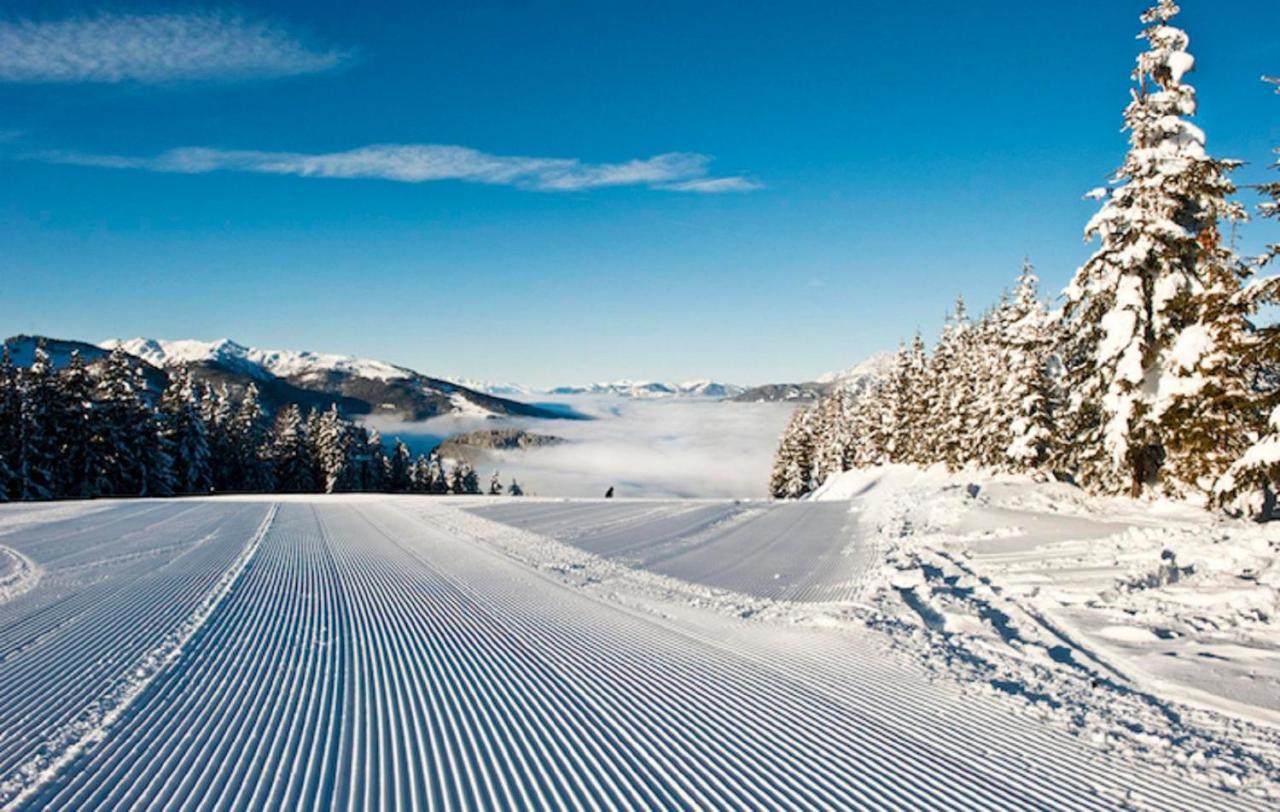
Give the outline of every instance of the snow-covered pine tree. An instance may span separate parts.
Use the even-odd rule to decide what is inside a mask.
[[[1003,379],[998,398],[999,412],[1008,417],[1000,418],[1006,441],[1001,453],[1008,468],[1014,471],[1042,471],[1051,460],[1055,439],[1055,385],[1050,369],[1053,344],[1048,315],[1039,294],[1037,275],[1028,259],[1024,264],[1016,287],[1000,324],[1001,330],[1000,345]]]
[[[21,414],[21,397],[16,368],[13,363],[8,345],[4,344],[0,348],[0,502],[18,498],[20,487],[16,474]]]
[[[1205,255],[1220,251],[1219,221],[1238,216],[1239,208],[1225,200],[1233,189],[1226,175],[1237,164],[1208,157],[1203,132],[1186,119],[1196,113],[1195,90],[1182,79],[1194,66],[1185,32],[1168,24],[1179,10],[1173,0],[1161,0],[1142,15],[1148,47],[1137,59],[1131,102],[1125,110],[1125,128],[1130,134],[1130,149],[1103,206],[1085,228],[1086,238],[1100,238],[1100,247],[1078,271],[1065,292],[1066,333],[1072,337],[1064,356],[1071,395],[1069,434],[1077,451],[1073,459],[1081,484],[1097,490],[1138,494],[1159,482],[1170,426],[1161,426],[1158,396],[1166,380],[1177,374],[1173,350],[1182,331],[1195,322],[1194,297],[1205,286]]]
[[[901,463],[909,459],[915,446],[911,415],[911,406],[913,398],[913,364],[912,353],[905,344],[900,344],[892,367],[885,383],[883,408],[884,446],[886,459],[890,462]]]
[[[106,493],[118,495],[162,496],[172,494],[171,459],[166,449],[159,422],[145,398],[145,382],[140,369],[135,369],[128,354],[118,346],[105,359],[96,389],[95,444],[104,463]]]
[[[413,490],[413,484],[412,477],[414,462],[409,448],[397,437],[394,442],[393,449],[388,459],[386,490],[393,493],[405,493]]]
[[[270,438],[264,411],[260,401],[259,391],[255,383],[249,382],[238,406],[231,417],[228,431],[231,451],[234,461],[233,490],[257,493],[274,491],[274,477],[273,466],[270,456]]]
[[[429,493],[436,495],[443,495],[449,493],[451,484],[450,479],[446,473],[444,463],[438,454],[433,451],[428,459],[427,478],[427,489]]]
[[[270,457],[272,461],[275,487],[278,492],[291,493],[307,493],[314,492],[319,488],[315,476],[316,461],[312,458],[310,445],[307,440],[305,424],[299,407],[295,404],[288,404],[279,410],[272,433]]]
[[[499,470],[495,470],[491,477],[488,489],[488,494],[492,496],[497,496],[502,495],[504,491],[504,487],[501,482]]]
[[[1011,433],[1012,417],[1003,400],[1003,390],[1009,376],[1003,342],[1007,322],[1012,318],[1013,300],[1006,290],[1001,295],[996,307],[984,314],[975,326],[973,337],[972,369],[974,393],[973,407],[969,415],[969,436],[974,444],[968,460],[988,469],[1002,469],[1008,467],[1007,449]]]
[[[207,431],[201,414],[202,408],[199,398],[199,391],[189,371],[184,368],[172,372],[159,404],[165,437],[173,460],[173,472],[176,492],[183,494],[207,494],[212,486],[212,466]]]
[[[1275,518],[1278,512],[1277,497],[1280,492],[1280,324],[1273,320],[1254,329],[1243,343],[1243,350],[1235,360],[1237,367],[1249,370],[1250,402],[1242,411],[1256,419],[1259,414],[1266,417],[1265,423],[1252,427],[1242,438],[1249,444],[1213,485],[1213,500],[1218,506],[1259,518]],[[1238,305],[1252,318],[1263,307],[1274,309],[1280,305],[1280,274],[1253,279],[1236,297]],[[1260,185],[1259,190],[1266,198],[1257,211],[1264,218],[1280,219],[1280,180]],[[1256,272],[1266,268],[1280,255],[1280,244],[1273,244],[1253,263]],[[1280,80],[1266,78],[1275,85],[1280,93]],[[1280,169],[1279,162],[1272,167]]]
[[[838,389],[827,394],[815,405],[811,418],[810,429],[813,439],[812,479],[815,486],[820,485],[830,477],[843,471],[848,442],[852,441],[847,432],[848,425],[844,419],[842,390]]]
[[[800,407],[792,416],[782,436],[775,458],[769,489],[773,498],[788,499],[798,498],[811,491],[813,486],[812,471],[814,449],[814,440],[811,430],[812,411],[808,408]]]
[[[233,419],[235,415],[235,404],[225,381],[215,389],[206,386],[202,392],[201,403],[210,453],[212,476],[214,490],[221,492],[240,490],[242,478],[240,464],[241,460],[239,451],[233,432]]]
[[[24,500],[43,500],[56,496],[55,467],[58,457],[57,418],[59,410],[59,391],[56,373],[42,340],[36,346],[31,366],[18,375],[21,404],[18,439],[17,472],[20,485],[17,498]]]
[[[317,421],[315,441],[316,457],[322,476],[320,483],[323,492],[330,493],[350,490],[352,486],[350,464],[351,453],[350,438],[346,423],[341,417],[335,404],[328,410],[322,413]]]
[[[367,430],[362,427],[353,425],[352,427],[359,447],[363,448],[360,464],[359,489],[366,492],[381,492],[386,490],[388,462],[380,433],[375,429]]]
[[[68,364],[59,377],[59,406],[61,413],[58,419],[60,447],[58,477],[62,495],[77,499],[93,498],[103,491],[103,464],[98,455],[99,447],[94,438],[98,417],[93,401],[94,385],[90,378],[83,358],[78,351],[72,351]]]
[[[933,409],[933,387],[929,377],[929,359],[922,333],[917,329],[907,351],[908,357],[899,397],[904,399],[899,408],[899,417],[901,437],[897,456],[899,461],[907,464],[926,465],[930,463],[930,451],[931,439],[928,430]]]
[[[845,411],[849,434],[851,438],[850,446],[846,449],[845,470],[870,467],[884,463],[888,438],[884,418],[889,388],[884,381],[876,381],[847,403]]]
[[[517,481],[513,478],[508,489],[508,494],[513,497],[519,497],[524,495],[524,491]]]
[[[473,467],[466,460],[458,460],[450,474],[449,483],[450,492],[457,495],[477,495],[481,493],[479,479]]]
[[[429,493],[431,489],[431,462],[425,454],[419,454],[412,464],[410,470],[410,479],[409,492],[416,493]]]
[[[930,375],[936,389],[936,398],[933,404],[933,414],[929,427],[932,432],[933,462],[945,463],[951,469],[958,469],[968,460],[971,449],[969,432],[974,420],[972,414],[974,408],[975,390],[972,329],[963,297],[958,295],[954,309],[948,318],[931,360]]]

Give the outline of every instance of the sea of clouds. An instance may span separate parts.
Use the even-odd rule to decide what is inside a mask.
[[[694,398],[634,399],[612,396],[565,396],[553,401],[593,420],[491,419],[451,416],[415,424],[373,422],[386,438],[400,436],[415,452],[427,451],[447,436],[476,429],[517,428],[564,438],[567,443],[519,451],[494,453],[494,464],[479,468],[485,482],[496,466],[505,485],[515,477],[529,494],[562,497],[600,497],[611,486],[619,497],[764,498],[776,442],[795,406],[787,403],[738,403]]]

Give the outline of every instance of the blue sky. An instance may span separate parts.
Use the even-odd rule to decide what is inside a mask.
[[[800,379],[848,365],[921,327],[932,336],[957,292],[981,308],[1014,278],[1024,254],[1036,263],[1049,291],[1057,292],[1088,253],[1080,231],[1097,204],[1080,198],[1120,164],[1125,144],[1120,128],[1143,2],[904,4],[833,2],[382,3],[86,4],[42,0],[7,3],[0,12],[0,330],[99,340],[111,336],[233,338],[248,344],[368,355],[439,374],[550,384],[618,377],[717,378],[748,383]],[[1270,1],[1186,0],[1179,22],[1191,34],[1203,126],[1212,153],[1250,161],[1239,181],[1261,180],[1280,140],[1280,102],[1258,78],[1280,72],[1280,42]],[[1277,236],[1275,227],[1255,224],[1242,234],[1245,250]]]

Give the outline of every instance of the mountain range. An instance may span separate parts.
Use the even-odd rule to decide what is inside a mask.
[[[562,419],[573,414],[555,406],[526,403],[511,398],[588,395],[644,399],[702,398],[748,402],[773,401],[811,401],[839,386],[861,390],[885,374],[893,362],[893,354],[879,353],[848,369],[826,374],[811,382],[767,384],[750,388],[711,380],[697,380],[678,383],[625,379],[541,390],[513,383],[492,383],[463,378],[432,377],[403,366],[354,356],[303,351],[257,349],[226,339],[205,342],[196,340],[112,339],[97,343],[19,335],[4,341],[16,365],[30,365],[36,344],[42,339],[56,367],[65,366],[74,350],[92,367],[118,345],[134,358],[153,393],[164,389],[168,370],[188,369],[196,379],[216,387],[224,385],[237,398],[252,381],[258,388],[263,405],[269,412],[291,403],[307,408],[326,409],[335,404],[346,417],[379,416],[414,422],[444,415],[460,415]]]
[[[135,358],[153,392],[163,388],[168,371],[188,370],[196,380],[218,387],[225,385],[234,397],[239,397],[251,382],[257,387],[264,407],[271,412],[291,403],[306,408],[326,409],[335,404],[346,417],[379,416],[414,422],[439,416],[464,414],[480,417],[523,417],[564,419],[565,413],[492,395],[385,362],[351,356],[295,351],[254,349],[227,339],[208,342],[189,340],[170,341],[142,338],[109,340],[96,345],[84,342],[19,335],[4,341],[16,365],[29,366],[37,343],[43,340],[55,367],[65,366],[74,350],[92,367],[117,346]]]
[[[813,381],[794,383],[767,384],[749,388],[732,397],[737,402],[813,401],[836,389],[845,388],[860,394],[890,371],[895,359],[892,353],[876,353],[849,368],[824,374]]]

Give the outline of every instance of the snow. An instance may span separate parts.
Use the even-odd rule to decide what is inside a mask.
[[[80,518],[64,514],[6,533],[4,543],[46,569],[39,585],[0,608],[0,802],[28,808],[168,807],[199,803],[228,808],[504,807],[789,808],[1264,808],[1256,778],[1271,769],[1267,735],[1248,727],[1222,728],[1239,739],[1225,748],[1189,720],[1182,723],[1185,744],[1170,743],[1146,711],[1121,722],[1106,710],[1126,695],[1107,683],[1086,713],[1062,714],[969,663],[952,662],[922,633],[877,609],[885,539],[875,530],[883,502],[923,510],[921,528],[955,517],[954,493],[921,506],[896,486],[871,499],[777,505],[728,501],[524,500],[352,496],[104,501]],[[896,583],[919,592],[934,576],[902,566]],[[534,526],[537,532],[481,517],[479,512]],[[978,594],[985,585],[967,576],[956,581]],[[1024,664],[1032,674],[1054,663]],[[1,525],[14,506],[0,506]]]
[[[745,387],[703,379],[674,383],[644,380],[622,379],[610,382],[599,382],[583,385],[559,386],[546,391],[549,395],[609,395],[632,398],[651,399],[675,397],[708,397],[721,398],[732,397],[745,391]]]
[[[1276,798],[1280,747],[1280,627],[1280,528],[1215,517],[1190,504],[1087,497],[1071,486],[1028,479],[895,466],[838,475],[813,496],[815,500],[847,504],[861,518],[860,535],[884,551],[878,582],[867,585],[864,599],[899,624],[904,646],[916,649],[920,637],[909,629],[925,629],[933,653],[920,655],[949,674],[958,662],[1015,681],[1051,715],[1085,712],[1097,723],[1119,725],[1105,734],[1118,747],[1196,765],[1198,779],[1220,786],[1248,786],[1262,797]],[[1125,724],[1138,724],[1150,740],[1123,733]],[[1110,696],[1097,685],[1114,683],[1120,689]]]
[[[269,350],[247,347],[225,338],[208,342],[193,340],[162,340],[136,338],[131,340],[111,339],[100,344],[105,350],[121,346],[129,353],[157,366],[216,361],[259,378],[264,378],[263,372],[273,376],[287,378],[336,371],[367,379],[387,381],[413,378],[415,374],[410,370],[380,361],[352,356],[285,350]]]
[[[895,360],[895,354],[890,352],[880,352],[872,355],[855,365],[842,370],[825,373],[816,378],[816,383],[830,384],[834,383],[845,384],[857,384],[862,381],[880,379],[887,375],[892,368]]]

